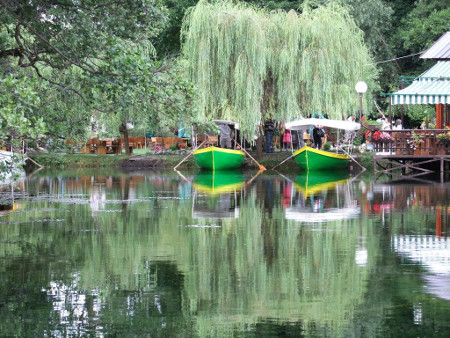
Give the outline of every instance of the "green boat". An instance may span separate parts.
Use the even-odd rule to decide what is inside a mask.
[[[297,164],[303,169],[308,171],[313,170],[334,170],[345,169],[349,165],[350,157],[346,155],[333,153],[306,146],[293,153],[293,155]]]
[[[245,153],[239,150],[227,149],[212,146],[206,148],[198,149],[193,152],[193,155],[196,163],[200,168],[210,170],[227,170],[240,168],[243,164],[245,159]]]
[[[308,171],[319,170],[325,170],[332,171],[346,168],[351,160],[350,156],[320,150],[306,146],[300,149],[293,154],[297,164],[303,169]],[[326,119],[308,118],[286,123],[286,129],[299,131],[301,132],[315,126],[331,128],[344,130],[348,132],[354,132],[360,129],[360,124],[352,121],[334,120]],[[350,146],[352,142],[351,137],[343,143],[349,143],[346,145]]]

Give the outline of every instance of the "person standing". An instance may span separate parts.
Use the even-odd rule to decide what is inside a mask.
[[[270,114],[269,117],[270,118],[266,120],[264,126],[264,131],[266,143],[266,153],[270,153],[273,152],[272,147],[272,141],[275,128],[275,125],[272,119],[272,114]]]
[[[324,135],[325,137],[324,132],[321,126],[315,125],[313,129],[313,133],[314,147],[315,148],[320,150],[322,147],[322,138]]]
[[[227,124],[223,123],[218,123],[217,126],[219,127],[220,131],[220,147],[223,148],[231,148],[231,140],[230,136],[231,130],[229,126]]]
[[[403,129],[402,124],[402,123],[401,119],[397,119],[395,123],[395,127],[394,125],[393,129],[398,130],[399,130]]]
[[[346,144],[352,143],[354,138],[356,134],[355,131],[351,130],[346,130],[344,135],[344,139],[343,143]],[[346,120],[350,122],[354,122],[356,121],[356,117],[353,115]]]
[[[289,150],[292,139],[291,130],[286,129],[284,132],[283,137],[283,142],[284,148],[285,150]]]

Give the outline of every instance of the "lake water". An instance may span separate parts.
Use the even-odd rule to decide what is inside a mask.
[[[0,336],[73,336],[260,337],[289,336],[324,337],[450,337],[450,185],[445,183],[419,183],[399,184],[373,183],[371,177],[353,179],[342,173],[290,174],[243,172],[210,173],[198,172],[135,172],[126,174],[111,170],[87,170],[79,171],[39,172],[22,183],[12,192],[7,189],[0,196]]]

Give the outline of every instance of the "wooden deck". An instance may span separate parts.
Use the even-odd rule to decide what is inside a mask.
[[[441,133],[448,131],[441,129],[427,129],[425,130],[386,130],[382,131],[392,136],[392,140],[372,140],[375,179],[384,174],[391,176],[392,179],[399,180],[408,180],[435,172],[440,172],[442,177],[445,171],[450,171],[450,142],[440,142],[436,136]],[[414,141],[414,135],[418,135],[415,137],[420,141]]]

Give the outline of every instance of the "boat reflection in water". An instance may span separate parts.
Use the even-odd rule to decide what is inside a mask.
[[[286,219],[314,223],[357,218],[360,213],[360,209],[349,185],[350,179],[348,172],[342,171],[325,172],[307,171],[299,174],[293,183],[293,187],[299,193],[299,197],[291,202],[291,206],[285,209],[285,215]]]
[[[245,185],[245,179],[242,171],[201,171],[195,175],[193,185],[194,189],[193,200],[193,207],[192,216],[195,218],[211,218],[215,219],[228,218],[239,218],[239,209],[240,193]]]

